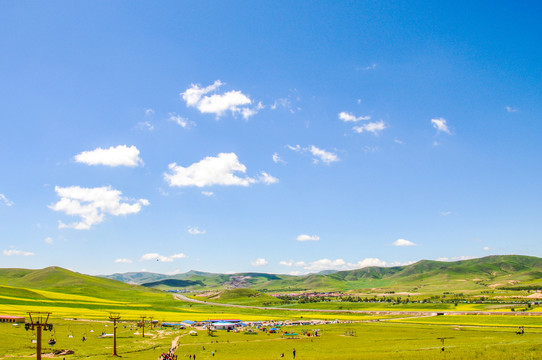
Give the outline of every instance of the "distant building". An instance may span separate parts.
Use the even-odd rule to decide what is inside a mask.
[[[0,323],[25,323],[25,317],[23,316],[3,315],[0,315]]]

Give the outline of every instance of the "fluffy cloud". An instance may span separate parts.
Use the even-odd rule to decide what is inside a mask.
[[[338,116],[340,120],[341,120],[345,122],[356,122],[365,120],[369,120],[372,118],[369,116],[363,116],[357,117],[351,113],[344,112],[340,112]]]
[[[134,146],[119,145],[115,147],[111,147],[107,149],[98,148],[92,151],[85,151],[75,156],[75,161],[79,163],[84,163],[88,165],[104,165],[113,167],[120,166],[136,167],[143,164],[142,160],[139,156],[139,150]]]
[[[268,264],[268,261],[263,258],[259,258],[255,260],[250,262],[252,266],[263,266]]]
[[[150,116],[156,113],[155,112],[152,108],[147,108],[149,109],[145,109],[145,114],[146,116]]]
[[[340,160],[338,156],[334,153],[323,150],[311,145],[310,149],[309,150],[315,158],[313,159],[316,164],[320,161],[324,162],[325,164],[329,164]]]
[[[6,256],[31,256],[36,255],[32,252],[23,251],[12,248],[12,249],[7,250],[3,250],[3,254]]]
[[[124,258],[118,258],[113,262],[118,263],[132,263],[132,260]]]
[[[157,253],[146,253],[148,254],[144,254],[141,258],[140,261],[146,261],[153,260],[165,262],[172,262],[176,259],[180,259],[187,258],[186,254],[181,253],[175,254],[171,256],[164,256]]]
[[[202,187],[215,185],[234,186],[248,186],[255,183],[262,182],[266,184],[276,183],[277,179],[262,171],[258,179],[246,176],[240,177],[234,173],[246,173],[246,166],[240,163],[235,153],[221,153],[216,157],[207,157],[202,160],[187,167],[183,167],[171,162],[168,167],[171,173],[164,173],[164,178],[170,186],[193,186]]]
[[[436,261],[441,261],[445,262],[454,261],[468,260],[473,258],[474,257],[470,256],[462,255],[464,256],[459,256],[448,258],[450,257],[441,257],[436,259]]]
[[[201,193],[205,196],[210,197],[214,196],[214,192],[210,191],[202,191]]]
[[[54,240],[50,237],[46,237],[44,240],[44,242],[51,245],[52,243],[53,245]]]
[[[185,128],[187,129],[191,127],[197,125],[192,121],[191,121],[174,113],[170,113],[169,116],[168,120],[174,122],[183,128]]]
[[[298,236],[297,236],[296,240],[299,241],[303,242],[308,241],[319,241],[320,239],[321,238],[317,235],[312,235],[302,234]]]
[[[224,84],[220,80],[216,80],[212,85],[202,88],[200,85],[194,84],[184,92],[180,94],[188,107],[195,107],[202,113],[208,113],[215,114],[218,118],[228,111],[235,115],[239,113],[246,119],[254,115],[264,107],[260,102],[254,109],[249,107],[252,103],[251,99],[240,91],[231,91],[220,94],[216,94],[206,95],[215,92]]]
[[[358,133],[369,132],[373,133],[374,135],[378,135],[379,131],[380,132],[387,128],[386,127],[385,123],[383,121],[380,121],[376,122],[370,122],[362,125],[356,126],[352,128],[354,131]]]
[[[188,229],[188,233],[192,235],[202,235],[206,233],[206,231],[204,230],[199,230],[199,228],[197,227],[191,227]]]
[[[285,266],[291,267],[293,266],[301,268],[307,272],[316,272],[326,270],[349,270],[362,268],[372,266],[387,266],[388,264],[384,261],[377,258],[367,258],[359,261],[355,263],[351,263],[339,258],[334,260],[325,258],[311,262],[305,262],[301,261],[295,262],[293,260],[285,261],[280,261],[279,264]]]
[[[393,246],[400,247],[405,247],[416,246],[416,244],[408,240],[399,238],[401,239],[397,239],[393,244]]]
[[[451,135],[451,132],[448,127],[447,124],[446,120],[443,118],[433,118],[435,119],[431,119],[431,123],[434,128],[436,128],[439,133],[442,132],[444,132]]]
[[[286,162],[280,158],[280,156],[275,152],[272,156],[273,162],[276,163],[281,163],[286,164]]]
[[[109,187],[83,188],[78,186],[64,187],[55,186],[55,191],[61,199],[55,204],[49,206],[52,210],[64,212],[68,215],[81,217],[81,221],[67,225],[59,221],[59,228],[71,228],[79,230],[88,230],[94,225],[103,222],[106,214],[116,216],[134,214],[140,212],[143,206],[149,205],[148,199],[140,199],[132,203],[122,202],[122,192]]]
[[[154,126],[148,121],[143,121],[145,122],[140,122],[137,124],[137,128],[140,130],[146,130],[150,131],[154,130]]]
[[[286,145],[287,148],[293,151],[301,153],[310,152],[314,156],[312,161],[316,164],[322,162],[329,165],[331,163],[336,162],[341,160],[336,154],[319,148],[313,145],[309,147],[305,148],[298,145],[293,146],[289,145]]]
[[[10,201],[5,195],[0,193],[0,202],[9,207],[15,204],[13,203],[15,202]]]

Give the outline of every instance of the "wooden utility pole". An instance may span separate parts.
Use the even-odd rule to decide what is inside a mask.
[[[145,335],[144,331],[145,329],[145,320],[146,316],[141,316],[142,322],[141,321],[142,329],[142,337],[146,336]]]
[[[25,323],[25,330],[37,330],[36,358],[37,360],[41,360],[42,333],[42,330],[49,331],[53,330],[53,325],[48,323],[48,320],[51,313],[47,312],[28,312],[30,319],[30,323]],[[34,314],[34,317],[31,315]]]
[[[153,317],[150,317],[150,330],[154,329],[153,328]]]
[[[113,350],[113,356],[118,356],[117,353],[117,345],[116,338],[117,326],[116,324],[117,322],[120,318],[120,314],[116,313],[110,313],[109,319],[113,321],[114,327],[113,325],[114,330],[114,334],[113,339],[114,339]]]

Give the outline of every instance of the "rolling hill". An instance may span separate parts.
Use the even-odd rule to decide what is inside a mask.
[[[247,288],[263,291],[318,291],[381,290],[392,289],[396,291],[440,291],[444,288],[451,290],[475,290],[492,289],[500,287],[535,286],[542,285],[542,258],[517,255],[501,255],[451,262],[423,260],[410,265],[390,267],[368,267],[349,271],[325,272],[300,276],[257,273],[217,274],[196,271],[170,276],[160,274],[142,273],[113,274],[105,277],[162,289],[183,289],[195,291],[216,290],[227,288]]]

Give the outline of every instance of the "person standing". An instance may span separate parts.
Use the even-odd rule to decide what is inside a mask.
[[[296,352],[295,347],[292,352],[293,356],[293,358],[294,360],[296,356]]]

